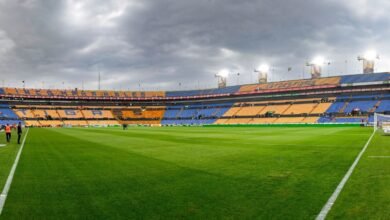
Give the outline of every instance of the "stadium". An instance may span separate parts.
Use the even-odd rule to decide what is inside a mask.
[[[0,0],[0,219],[300,219],[390,219],[390,56],[387,42],[389,37],[387,16],[390,5],[384,1],[300,1],[251,1],[103,0],[69,0],[53,1],[29,0]]]
[[[284,124],[313,124],[336,123],[359,124],[366,125],[374,122],[374,113],[388,114],[390,110],[390,102],[389,87],[390,73],[377,73],[306,79],[237,86],[224,87],[215,89],[183,91],[159,91],[155,92],[139,91],[103,91],[57,90],[10,88],[1,88],[0,95],[4,101],[1,106],[1,124],[17,124],[20,120],[27,126],[39,127],[108,126],[127,124],[131,125],[160,126],[195,125]]]
[[[225,87],[223,83],[217,89],[166,92],[57,90],[13,88],[1,88],[1,125],[22,123],[29,129],[24,138],[25,148],[3,211],[4,218],[24,218],[28,215],[43,217],[50,216],[71,218],[108,216],[138,218],[227,218],[313,218],[322,219],[320,211],[349,168],[364,145],[370,145],[330,213],[325,215],[331,218],[348,218],[365,217],[379,219],[388,218],[388,159],[388,138],[381,128],[389,126],[390,96],[390,73],[368,73],[323,78],[313,73],[313,79],[284,81],[267,83],[264,74],[260,74],[258,84]],[[14,155],[18,147],[0,149],[5,155]],[[5,167],[9,168],[13,161],[5,156]],[[3,170],[1,177],[5,181],[8,173]],[[124,207],[130,203],[131,211]]]

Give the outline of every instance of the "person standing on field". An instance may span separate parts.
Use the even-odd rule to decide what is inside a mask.
[[[10,143],[11,135],[11,127],[8,123],[5,127],[5,130],[7,143]]]
[[[19,122],[17,128],[18,140],[18,144],[20,144],[20,140],[22,135],[22,126],[21,122]]]

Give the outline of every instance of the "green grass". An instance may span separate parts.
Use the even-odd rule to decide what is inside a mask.
[[[0,132],[0,144],[3,145],[5,144],[6,146],[0,148],[0,192],[2,191],[3,187],[4,186],[7,179],[12,166],[15,160],[17,153],[19,149],[20,145],[17,144],[17,136],[16,132],[13,132],[12,135],[11,142],[7,145],[6,140],[5,134],[2,130],[2,132]]]
[[[24,148],[2,216],[3,219],[56,218],[66,219],[83,218],[116,219],[175,219],[179,218],[200,219],[313,219],[321,209],[370,136],[371,130],[362,128],[236,128],[168,127],[166,128],[131,128],[127,131],[116,128],[31,129]],[[335,210],[334,217],[353,217],[356,212],[350,215]],[[336,207],[347,208],[348,204],[342,202],[347,195],[342,194],[340,202]],[[372,159],[364,158],[364,162],[369,163]],[[380,136],[373,141],[381,143]],[[389,201],[386,197],[382,201]]]
[[[330,213],[329,219],[390,219],[390,140],[390,136],[385,136],[381,133],[377,133],[373,139],[369,147],[357,166],[355,171],[347,183],[339,198],[336,202],[334,207]],[[384,158],[383,156],[389,156],[388,158]]]

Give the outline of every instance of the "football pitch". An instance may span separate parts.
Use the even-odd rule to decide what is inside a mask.
[[[373,128],[345,127],[262,127],[167,127],[157,128],[135,127],[125,131],[120,128],[71,128],[51,129],[33,128],[29,131],[2,214],[0,219],[40,219],[44,218],[65,219],[116,219],[120,218],[127,219],[315,219],[332,194],[371,135]],[[377,132],[328,215],[328,219],[387,219],[390,215],[390,149],[389,138]],[[4,147],[0,147],[0,185],[4,186],[19,147],[14,142]]]

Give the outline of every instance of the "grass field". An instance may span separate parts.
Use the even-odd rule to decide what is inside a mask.
[[[179,218],[204,219],[314,219],[328,199],[366,142],[373,130],[360,128],[237,128],[168,127],[164,128],[131,128],[126,131],[116,128],[30,129],[24,149],[1,217],[5,219],[56,218],[66,219],[83,218],[116,219],[175,219]],[[390,215],[389,198],[389,159],[368,157],[367,155],[389,155],[388,137],[377,135],[331,211],[329,218],[355,219],[362,218],[384,219]],[[0,149],[0,162],[5,165],[0,167],[0,181],[4,184],[18,147],[12,144]]]

